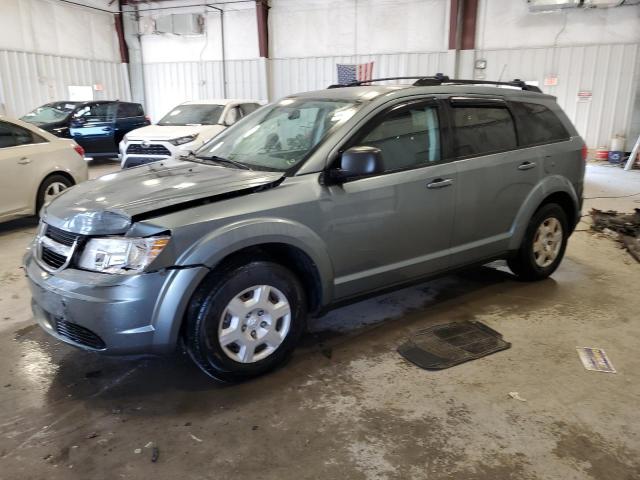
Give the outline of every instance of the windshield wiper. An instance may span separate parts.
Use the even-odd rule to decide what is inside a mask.
[[[253,169],[247,165],[237,161],[228,159],[222,157],[216,156],[208,156],[204,157],[200,156],[196,156],[195,154],[192,154],[194,158],[206,161],[209,161],[220,164],[227,164],[235,166],[236,168],[248,170],[253,171]]]

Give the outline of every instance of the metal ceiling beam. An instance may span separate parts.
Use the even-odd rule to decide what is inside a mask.
[[[195,3],[184,5],[147,8],[138,8],[138,12],[156,11],[194,7],[204,7],[212,5],[217,6],[224,6],[225,5],[255,3],[255,0],[224,0],[220,1],[210,1],[208,2],[202,1]],[[118,14],[131,13],[131,11],[122,9],[122,6],[115,10],[111,10],[90,5],[85,4],[80,1],[68,0],[57,0],[58,2],[68,4],[93,10],[111,14]],[[145,4],[147,0],[122,0],[121,5],[125,6],[138,7]],[[153,0],[154,3],[169,0]]]

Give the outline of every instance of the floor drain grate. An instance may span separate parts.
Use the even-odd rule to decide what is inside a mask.
[[[511,344],[503,339],[501,334],[480,322],[466,321],[433,326],[415,333],[404,343],[398,347],[398,352],[407,360],[422,368],[429,370],[438,370],[447,368],[503,350],[510,348]]]

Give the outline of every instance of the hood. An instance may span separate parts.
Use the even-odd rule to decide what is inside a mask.
[[[186,208],[205,201],[215,201],[220,195],[252,193],[258,188],[275,185],[284,175],[280,172],[251,171],[177,160],[170,160],[112,173],[77,185],[67,190],[49,204],[44,211],[42,217],[47,223],[59,228],[79,234],[113,234],[126,232],[136,218],[153,216],[153,212],[158,211]]]
[[[170,126],[150,125],[134,130],[127,134],[127,140],[168,140],[195,134],[202,134],[209,138],[225,129],[224,125],[178,126]]]

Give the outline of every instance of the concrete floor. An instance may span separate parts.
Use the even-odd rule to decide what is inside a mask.
[[[312,330],[287,366],[272,374],[241,385],[222,387],[212,383],[183,357],[114,359],[80,351],[48,338],[31,320],[28,291],[19,266],[21,256],[36,227],[31,219],[0,226],[0,470],[1,479],[177,479],[255,478],[260,479],[603,479],[628,480],[640,478],[640,358],[638,354],[640,266],[612,240],[581,231],[572,236],[565,260],[553,278],[536,284],[518,283],[501,267],[479,269],[425,283],[337,310],[313,322]],[[423,327],[461,319],[477,319],[500,331],[514,345],[509,350],[440,372],[427,372],[405,362],[394,350],[409,334]],[[625,195],[640,192],[640,173],[593,165],[588,167],[586,196]],[[605,348],[619,373],[607,374],[586,371],[577,358],[575,346],[592,346]],[[586,205],[630,211],[640,201],[639,197],[587,200]],[[152,445],[159,449],[159,461],[151,463]],[[93,166],[93,173],[109,171],[112,165]],[[526,402],[508,397],[515,390]]]

